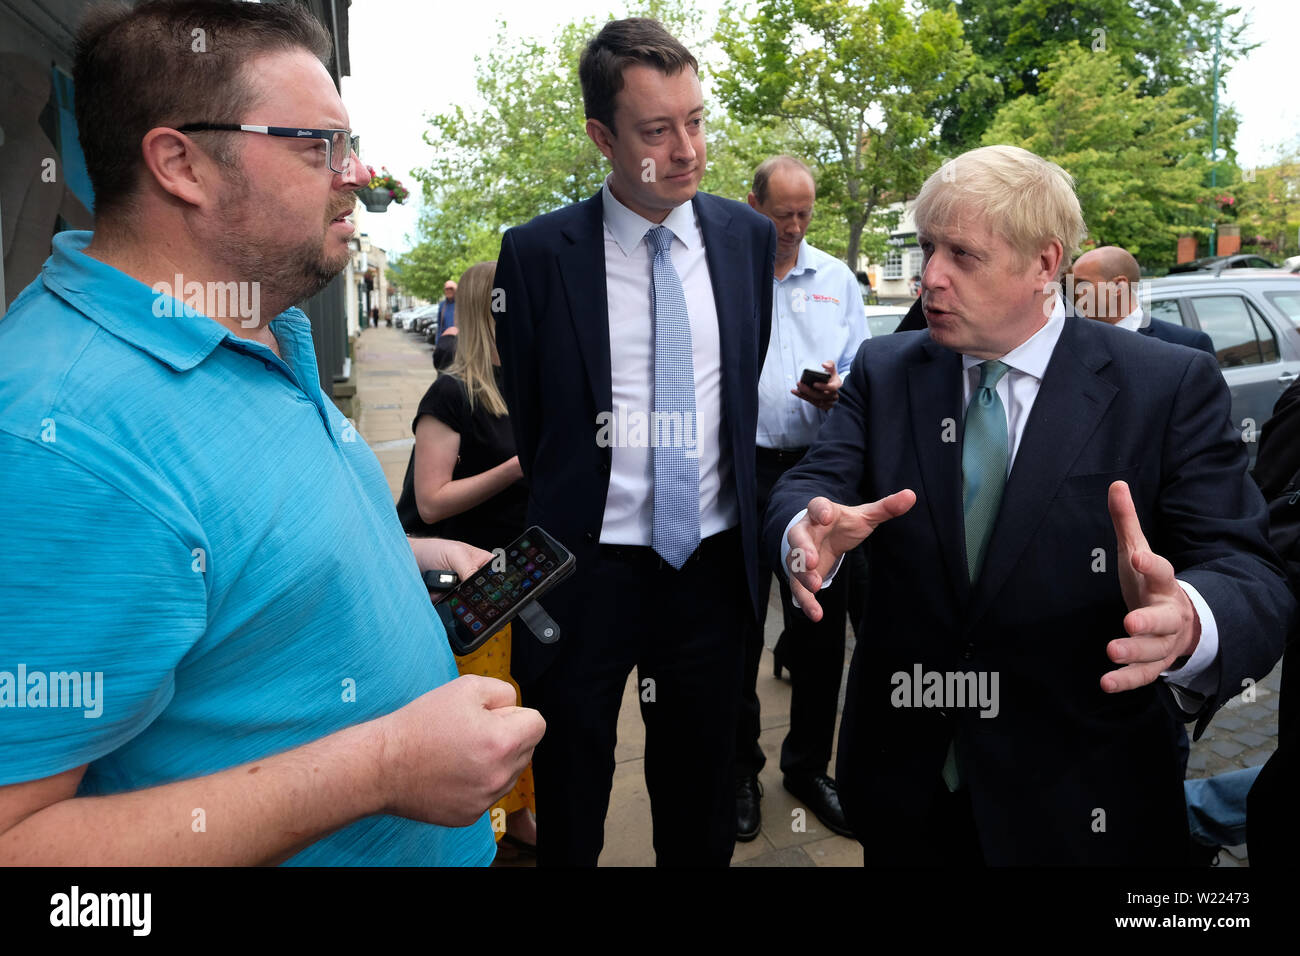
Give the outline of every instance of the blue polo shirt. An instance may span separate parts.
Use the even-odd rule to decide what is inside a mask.
[[[350,424],[320,391],[309,320],[293,308],[270,322],[284,359],[86,254],[88,231],[57,234],[41,276],[17,297],[0,330],[0,785],[41,779],[88,763],[78,795],[109,794],[200,776],[287,750],[392,711],[457,676],[454,660],[400,524],[380,464]],[[386,815],[365,818],[316,842],[289,862],[308,865],[487,865],[496,852],[487,815],[472,826],[453,830]],[[193,815],[174,824],[197,839],[225,824],[216,814]]]

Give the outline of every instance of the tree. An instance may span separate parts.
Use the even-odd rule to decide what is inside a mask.
[[[1236,197],[1237,221],[1240,225],[1243,247],[1249,246],[1267,255],[1282,257],[1300,254],[1300,141],[1277,146],[1275,163],[1267,167],[1245,171],[1247,177],[1231,188]]]
[[[458,277],[472,263],[497,257],[501,230],[541,213],[592,195],[603,179],[603,158],[583,132],[584,116],[576,65],[583,45],[597,28],[593,18],[566,24],[549,43],[532,38],[509,39],[505,21],[498,23],[498,39],[487,54],[476,58],[476,89],[483,108],[473,112],[459,105],[429,118],[424,138],[435,153],[430,166],[412,172],[423,187],[424,206],[419,223],[419,244],[397,261],[404,289],[426,298],[437,298],[445,279]]]
[[[404,291],[426,298],[438,298],[445,279],[458,277],[470,264],[497,257],[501,231],[543,213],[592,196],[603,182],[609,166],[584,131],[585,117],[577,68],[582,49],[602,25],[594,17],[562,25],[551,39],[509,38],[505,21],[498,24],[498,39],[487,55],[476,58],[477,109],[461,105],[429,118],[424,140],[435,150],[430,166],[412,173],[424,186],[418,245],[393,263]],[[756,129],[733,121],[706,99],[709,162],[701,188],[744,201],[754,165],[783,146],[780,129]],[[711,52],[698,40],[704,32],[699,12],[679,0],[647,0],[629,14],[657,18],[697,56],[706,75]]]
[[[1173,260],[1179,234],[1207,233],[1209,190],[1203,185],[1209,146],[1196,131],[1199,122],[1184,90],[1175,88],[1156,96],[1141,96],[1140,85],[1125,74],[1120,57],[1112,53],[1094,53],[1073,45],[1062,50],[1038,79],[1039,95],[1021,97],[1002,106],[982,139],[986,145],[1001,143],[1020,146],[1054,162],[1073,175],[1091,243],[1121,245],[1148,266]]]
[[[914,18],[898,0],[762,0],[754,17],[745,23],[734,8],[724,10],[716,37],[732,63],[718,74],[718,95],[730,113],[744,123],[786,123],[799,155],[818,170],[818,207],[814,222],[820,236],[836,228],[842,240],[829,246],[843,250],[846,261],[856,270],[865,227],[880,209],[917,191],[927,172],[938,165],[933,117],[935,101],[951,92],[964,77],[972,58],[958,19],[952,11],[927,10]]]
[[[1122,72],[1136,82],[1142,95],[1156,96],[1183,87],[1207,134],[1211,123],[1213,90],[1212,75],[1216,31],[1220,34],[1219,83],[1235,62],[1255,47],[1244,42],[1245,22],[1230,26],[1227,21],[1242,12],[1239,7],[1221,7],[1216,0],[959,0],[955,6],[975,57],[975,65],[964,82],[941,101],[935,117],[943,125],[942,144],[954,154],[977,144],[1000,105],[1021,96],[1040,94],[1040,79],[1064,49],[1078,44],[1094,52],[1115,54]],[[1220,110],[1220,146],[1230,152],[1237,118],[1230,110]],[[952,0],[924,0],[931,7],[948,10]]]

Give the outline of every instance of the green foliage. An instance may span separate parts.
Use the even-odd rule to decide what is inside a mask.
[[[934,116],[943,125],[943,144],[953,154],[977,145],[999,106],[1023,95],[1039,95],[1041,79],[1065,48],[1077,45],[1094,52],[1114,54],[1123,73],[1135,81],[1141,94],[1157,96],[1179,87],[1188,89],[1189,102],[1208,134],[1212,110],[1215,33],[1220,30],[1220,82],[1233,63],[1254,48],[1243,40],[1244,23],[1229,26],[1226,21],[1240,13],[1240,7],[1220,7],[1216,0],[960,0],[955,4],[977,62],[966,81],[944,98]],[[1220,110],[1220,148],[1230,148],[1236,125],[1235,115]],[[924,0],[934,9],[952,9],[952,0]]]
[[[1243,250],[1247,247],[1277,259],[1300,254],[1300,242],[1297,234],[1300,229],[1300,141],[1277,147],[1277,161],[1270,166],[1246,171],[1246,178],[1229,188],[1236,198],[1237,221],[1241,228]]]
[[[458,278],[472,263],[496,258],[503,229],[595,194],[603,182],[609,167],[585,132],[585,118],[577,69],[581,50],[602,25],[594,17],[564,24],[550,40],[509,37],[505,21],[498,24],[498,38],[488,54],[476,58],[476,88],[481,108],[469,109],[460,105],[427,119],[426,142],[435,150],[430,166],[412,173],[423,186],[424,203],[418,228],[419,244],[395,261],[402,290],[431,300],[438,298],[446,278]],[[739,124],[706,100],[708,163],[702,189],[744,201],[754,167],[788,140],[780,127],[756,128]],[[706,34],[698,10],[679,0],[645,0],[628,14],[657,18],[696,55],[707,74]]]
[[[973,61],[957,16],[952,11],[928,10],[916,16],[899,0],[763,0],[747,22],[735,7],[725,9],[716,37],[731,62],[718,73],[718,94],[729,111],[744,124],[785,123],[794,151],[818,171],[818,203],[808,241],[843,255],[855,269],[865,227],[881,208],[916,192],[928,171],[939,165],[932,117],[936,101],[958,87]],[[883,237],[872,243],[883,247]]]
[[[1022,147],[1056,163],[1072,174],[1089,233],[1089,245],[1119,245],[1129,250],[1147,268],[1174,262],[1178,235],[1208,233],[1211,195],[1204,185],[1209,144],[1197,132],[1198,120],[1184,90],[1175,88],[1156,96],[1141,96],[1140,85],[1125,74],[1121,57],[1112,53],[1094,53],[1074,45],[1062,49],[1038,78],[1039,95],[1016,98],[1001,108],[983,137],[984,144],[1003,143]]]

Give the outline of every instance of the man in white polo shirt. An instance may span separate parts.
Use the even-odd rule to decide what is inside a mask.
[[[804,241],[815,203],[815,183],[810,168],[795,156],[779,155],[764,161],[755,172],[748,205],[772,220],[777,232],[772,331],[759,384],[757,447],[758,511],[764,514],[770,490],[781,475],[799,461],[837,400],[839,387],[861,342],[870,336],[857,280],[846,264]],[[785,575],[779,575],[785,628],[775,651],[777,672],[788,663],[792,684],[790,729],[783,744],[780,763],[786,789],[799,799],[832,831],[850,837],[833,780],[827,775],[844,661],[847,581],[840,580],[824,594],[825,616],[815,624],[793,606]],[[759,707],[756,686],[771,570],[760,551],[760,618],[746,640],[746,666],[737,736],[737,840],[753,840],[760,830],[760,786],[757,777],[766,760],[759,745]],[[802,380],[805,369],[829,375],[829,381],[810,385]]]

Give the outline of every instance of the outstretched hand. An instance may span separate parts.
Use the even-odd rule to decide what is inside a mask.
[[[877,501],[857,506],[847,506],[835,503],[824,497],[812,498],[803,518],[790,529],[787,538],[791,548],[786,560],[792,594],[807,617],[815,622],[821,619],[823,612],[815,596],[825,577],[842,555],[862,542],[883,522],[906,513],[916,503],[916,494],[910,490],[905,489]]]
[[[1125,665],[1102,676],[1101,687],[1107,693],[1130,690],[1153,682],[1180,659],[1191,655],[1199,644],[1200,622],[1190,599],[1178,583],[1171,563],[1151,550],[1140,525],[1128,485],[1118,480],[1109,487],[1108,506],[1116,533],[1118,571],[1122,594],[1129,611],[1122,624],[1129,637],[1112,640],[1106,648],[1111,661]]]

